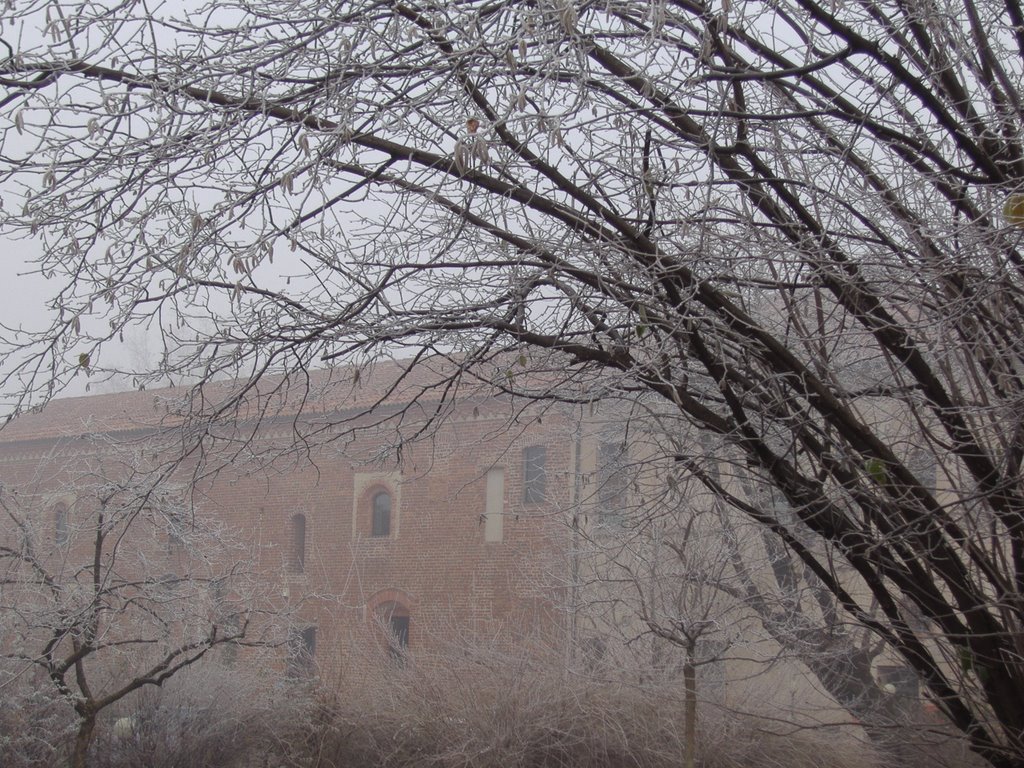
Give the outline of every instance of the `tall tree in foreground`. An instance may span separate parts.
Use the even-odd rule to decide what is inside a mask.
[[[702,2],[696,0],[487,2],[194,2],[178,10],[141,0],[115,4],[18,1],[8,11],[2,38],[4,231],[40,243],[32,268],[51,281],[52,325],[9,333],[2,380],[25,408],[83,376],[115,368],[109,345],[125,327],[146,323],[164,333],[168,361],[137,382],[166,377],[171,362],[192,375],[238,377],[237,399],[196,402],[195,417],[223,417],[264,374],[400,354],[457,359],[452,377],[479,375],[528,397],[659,401],[678,420],[714,434],[735,476],[719,483],[701,447],[666,451],[789,550],[840,605],[915,669],[938,706],[981,756],[997,767],[1024,766],[1024,479],[1024,339],[1021,236],[1024,219],[1024,12],[1016,1]],[[779,503],[765,506],[737,487],[771,487]]]

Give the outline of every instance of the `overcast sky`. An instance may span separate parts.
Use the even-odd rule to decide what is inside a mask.
[[[33,270],[32,260],[41,253],[41,241],[29,239],[13,240],[0,233],[0,323],[6,329],[37,330],[44,328],[49,324],[52,314],[46,308],[46,304],[61,287],[60,279],[47,280]],[[67,390],[59,395],[63,397],[84,395],[88,392],[111,391],[110,387],[82,375]],[[129,353],[115,341],[104,349],[104,360],[108,365],[125,357]],[[6,409],[4,405],[13,393],[6,391],[0,394],[0,414]],[[8,340],[13,335],[10,330],[4,330],[2,336]],[[1,353],[6,356],[11,353],[5,347]],[[0,190],[7,203],[9,195]]]

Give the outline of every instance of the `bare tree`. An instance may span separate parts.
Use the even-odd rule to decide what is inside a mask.
[[[178,672],[203,660],[214,649],[265,646],[277,641],[275,609],[262,593],[250,568],[250,554],[225,529],[190,515],[185,493],[140,474],[110,479],[111,456],[104,457],[108,472],[100,475],[80,466],[69,470],[67,456],[59,469],[54,461],[49,471],[69,478],[63,493],[51,483],[39,494],[28,484],[0,488],[3,521],[0,528],[0,625],[4,629],[0,652],[0,674],[10,702],[16,701],[15,691],[28,681],[34,689],[48,689],[73,709],[76,721],[68,762],[76,768],[87,765],[101,713],[146,686],[160,686]]]
[[[452,377],[477,376],[524,397],[587,401],[624,395],[667,403],[680,422],[717,435],[736,485],[709,484],[735,508],[763,526],[838,604],[916,671],[937,704],[977,753],[999,768],[1024,765],[1024,671],[1021,646],[1024,575],[1022,293],[1024,12],[1015,0],[707,3],[695,0],[486,2],[190,3],[180,13],[139,0],[114,4],[18,2],[8,10],[2,46],[4,230],[41,243],[33,268],[53,281],[52,324],[36,333],[10,332],[3,379],[27,408],[84,373],[102,375],[112,339],[136,322],[158,324],[191,372],[236,377],[239,398],[264,374],[402,353],[458,359]],[[782,504],[766,507],[733,487],[771,488]],[[666,457],[695,465],[697,449]],[[231,415],[220,399],[209,417]]]
[[[771,510],[783,520],[793,515],[768,487],[737,484],[727,476],[732,469],[712,459],[728,452],[680,425],[668,434],[658,419],[636,407],[630,415],[605,416],[609,424],[628,426],[608,433],[614,441],[599,446],[623,446],[621,455],[599,449],[592,480],[584,485],[583,524],[578,527],[582,563],[574,573],[578,585],[575,607],[584,622],[596,619],[634,645],[643,632],[682,649],[684,686],[692,720],[697,706],[696,671],[701,666],[717,667],[727,658],[736,658],[734,672],[717,678],[746,679],[777,667],[789,675],[811,677],[817,682],[806,687],[803,705],[825,715],[826,702],[811,695],[814,688],[824,691],[845,711],[859,722],[879,752],[895,759],[910,757],[920,743],[906,726],[922,723],[924,711],[913,692],[889,690],[892,677],[902,679],[912,672],[887,653],[886,645],[871,630],[857,625],[811,570],[770,531],[735,514],[729,499]],[[670,445],[678,458],[684,457],[687,444],[700,445],[701,460],[664,461],[664,448]],[[804,530],[790,519],[805,546],[814,546]],[[658,669],[658,642],[648,663]],[[875,606],[869,611],[874,619],[880,618]],[[856,586],[847,574],[847,587]]]
[[[744,618],[730,586],[729,559],[722,554],[723,538],[716,532],[703,529],[707,520],[696,507],[679,504],[673,512],[648,508],[640,510],[641,530],[627,533],[597,526],[588,538],[593,548],[585,601],[578,609],[585,616],[596,602],[598,627],[610,636],[621,635],[632,645],[645,635],[651,635],[650,653],[636,655],[645,675],[662,678],[660,684],[677,676],[681,680],[683,695],[683,768],[692,768],[697,764],[698,746],[697,733],[699,701],[707,699],[698,688],[698,671],[719,665],[731,638],[727,626]],[[666,647],[677,650],[681,659],[677,665],[666,659]]]

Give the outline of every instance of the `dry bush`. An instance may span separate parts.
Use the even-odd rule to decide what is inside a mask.
[[[511,653],[491,647],[459,647],[429,658],[418,657],[401,664],[371,651],[354,666],[360,671],[341,682],[338,694],[324,700],[315,744],[320,766],[369,765],[392,768],[661,768],[683,764],[681,683],[673,678],[639,684],[640,675],[608,665],[592,672],[567,663],[562,653]],[[706,768],[765,768],[867,768],[875,764],[871,750],[837,727],[771,733],[769,720],[732,713],[713,702],[701,702],[699,761]]]
[[[566,660],[564,651],[535,647],[515,652],[485,644],[448,647],[442,654],[395,659],[373,644],[351,643],[366,651],[348,664],[343,679],[304,684],[283,681],[279,671],[253,672],[272,665],[203,666],[172,680],[160,689],[147,689],[104,716],[91,759],[92,768],[226,768],[258,766],[289,768],[667,768],[684,764],[682,683],[668,672],[658,677],[628,666],[623,659],[607,659],[595,669]],[[788,713],[767,705],[759,712],[733,710],[709,688],[700,702],[698,761],[701,768],[873,768],[880,764],[857,728],[796,725]],[[74,728],[68,705],[23,690],[22,705],[0,709],[0,764],[10,768],[60,764]],[[133,723],[130,733],[115,724]]]
[[[313,698],[306,689],[283,683],[277,673],[260,674],[260,665],[226,667],[215,664],[208,664],[179,675],[160,688],[143,689],[126,704],[104,717],[102,730],[96,740],[90,764],[94,768],[224,768],[239,766],[262,765],[269,759],[275,765],[305,764],[307,748],[303,741],[311,715]]]
[[[797,730],[783,723],[766,721],[747,715],[742,716],[722,711],[716,711],[710,715],[701,730],[700,761],[706,768],[839,768],[868,768],[880,764],[873,750],[864,740],[833,726]],[[785,719],[785,713],[777,713],[780,718]]]
[[[208,663],[180,673],[159,688],[144,688],[100,714],[97,735],[89,754],[90,768],[227,768],[271,764],[277,766],[308,765],[311,751],[307,742],[315,701],[308,688],[284,683],[277,672],[261,673],[257,670],[270,668],[261,664],[229,667]],[[68,764],[78,720],[69,702],[51,693],[47,682],[12,675],[2,681],[3,704],[0,708],[0,764],[5,768],[35,768]]]
[[[0,707],[0,764],[6,768],[31,768],[58,764],[65,760],[65,747],[71,744],[77,724],[73,710],[48,687],[37,685],[24,674],[5,669],[0,675],[0,693],[2,700]]]

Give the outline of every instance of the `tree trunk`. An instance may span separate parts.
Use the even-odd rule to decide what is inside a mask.
[[[872,744],[882,755],[885,762],[892,765],[905,765],[908,761],[908,749],[910,745],[906,744],[905,716],[894,699],[879,688],[872,674],[870,656],[851,647],[846,653],[838,653],[831,657],[810,655],[803,660],[825,690],[858,721]]]
[[[71,760],[71,768],[87,768],[88,764],[88,751],[94,736],[96,721],[96,715],[92,711],[82,715],[79,727],[75,738],[74,749]]]
[[[689,641],[684,649],[686,655],[683,668],[684,690],[684,768],[695,768],[697,711],[696,688],[696,667],[694,661],[695,642]]]

